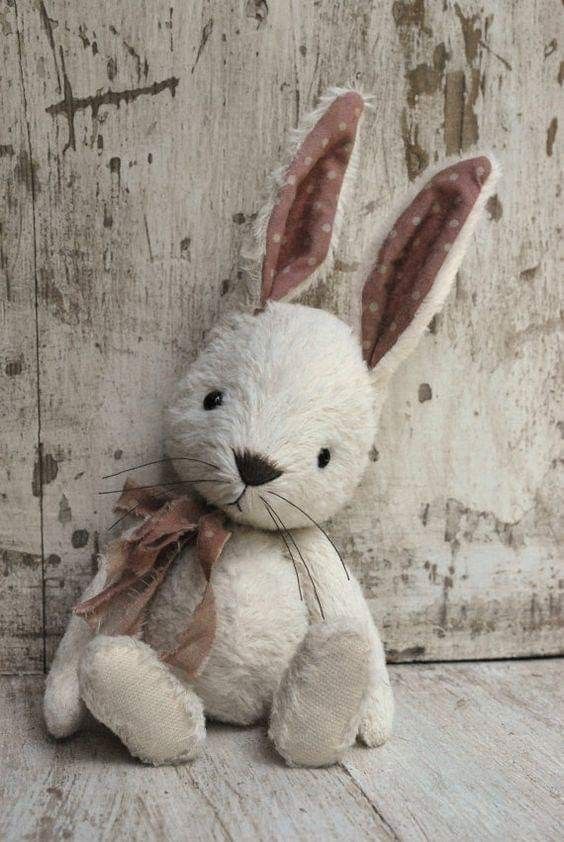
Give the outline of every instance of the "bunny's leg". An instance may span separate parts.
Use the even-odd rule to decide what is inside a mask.
[[[344,617],[312,625],[290,664],[274,697],[270,723],[269,734],[279,752],[289,765],[324,766],[337,762],[343,754],[355,741],[371,684],[371,640],[365,623],[355,619]]]
[[[205,723],[202,703],[194,691],[183,684],[159,658],[155,650],[143,642],[127,636],[98,636],[87,646],[79,667],[79,676],[81,695],[92,714],[115,733],[127,747],[131,754],[152,765],[177,764],[191,760],[197,755],[205,739]]]
[[[54,737],[61,738],[69,736],[79,728],[86,712],[80,696],[78,677],[78,666],[85,648],[92,638],[93,633],[84,619],[72,616],[57,650],[46,681],[43,710],[47,729]],[[103,587],[106,577],[104,570],[100,569],[84,593],[83,599],[87,599],[99,592]]]

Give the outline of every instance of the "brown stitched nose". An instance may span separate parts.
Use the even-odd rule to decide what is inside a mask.
[[[252,453],[248,449],[241,452],[234,451],[235,462],[242,480],[246,485],[255,486],[262,485],[281,476],[282,472],[277,466],[261,455]]]

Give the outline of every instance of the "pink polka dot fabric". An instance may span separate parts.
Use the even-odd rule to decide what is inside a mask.
[[[362,97],[355,92],[349,92],[336,98],[305,138],[287,171],[267,228],[265,253],[262,269],[262,305],[268,300],[283,300],[304,284],[312,273],[323,263],[329,251],[338,203],[364,105]]]
[[[456,241],[492,169],[491,161],[484,156],[459,162],[439,172],[423,189],[398,219],[380,249],[375,265],[364,286],[362,298],[362,339],[364,359],[371,368],[386,354],[409,325],[432,287],[451,249],[455,247]]]

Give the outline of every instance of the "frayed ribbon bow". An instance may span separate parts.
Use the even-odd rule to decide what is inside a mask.
[[[125,512],[144,519],[139,526],[109,545],[106,556],[106,582],[100,593],[74,606],[74,613],[86,620],[93,630],[103,634],[136,636],[140,634],[148,605],[184,546],[195,543],[197,557],[206,581],[204,593],[185,630],[178,635],[175,648],[160,654],[162,661],[180,668],[191,678],[202,669],[213,645],[217,623],[216,607],[210,574],[231,534],[224,528],[222,514],[192,499],[174,496],[165,492],[141,488],[129,479],[115,507],[115,512]]]

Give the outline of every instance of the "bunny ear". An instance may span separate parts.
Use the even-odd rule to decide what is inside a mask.
[[[382,360],[382,369],[390,374],[414,348],[432,318],[442,306],[470,241],[472,232],[497,179],[497,167],[489,157],[479,157],[458,162],[435,175],[401,214],[378,248],[376,257],[364,286],[362,297],[362,342],[364,358],[372,369]]]
[[[268,300],[289,300],[304,291],[321,273],[330,270],[341,217],[345,187],[350,177],[351,163],[359,123],[365,104],[363,97],[357,92],[334,88],[322,100],[318,109],[307,117],[295,132],[288,152],[289,162],[273,176],[273,198],[262,211],[257,226],[258,247],[262,262],[261,281],[261,305]]]

